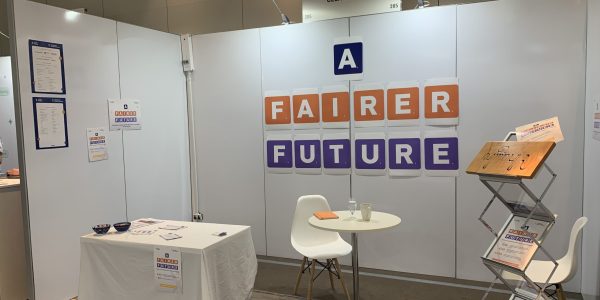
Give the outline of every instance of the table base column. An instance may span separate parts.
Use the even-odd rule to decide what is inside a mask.
[[[358,300],[359,298],[359,275],[358,252],[358,244],[357,233],[353,232],[352,234],[351,232],[352,246],[352,255],[353,277],[353,298],[354,300]]]

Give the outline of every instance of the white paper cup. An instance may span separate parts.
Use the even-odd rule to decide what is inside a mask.
[[[372,212],[372,204],[368,203],[363,203],[359,205],[361,206],[360,207],[362,218],[363,221],[370,221]]]

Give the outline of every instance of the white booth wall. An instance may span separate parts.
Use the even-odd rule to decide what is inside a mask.
[[[567,140],[559,144],[549,160],[559,177],[545,201],[560,217],[546,244],[557,257],[565,251],[572,222],[581,215],[583,195],[583,123],[585,91],[585,1],[502,0],[488,3],[444,7],[269,28],[193,36],[195,68],[193,85],[200,207],[205,212],[207,221],[252,225],[257,253],[299,259],[288,241],[296,198],[303,194],[325,194],[334,209],[345,209],[348,198],[373,202],[376,209],[393,212],[403,217],[403,223],[395,230],[361,236],[360,266],[478,280],[492,279],[479,260],[492,237],[476,219],[491,196],[474,177],[463,173],[470,160],[485,141],[500,139],[516,126],[558,114]],[[189,201],[186,112],[179,40],[176,36],[85,15],[67,18],[67,11],[24,1],[15,1],[18,74],[23,128],[25,167],[36,295],[41,299],[61,299],[76,295],[79,253],[78,237],[98,223],[110,223],[143,216],[190,220]],[[458,178],[423,177],[406,179],[344,175],[271,174],[264,171],[262,100],[263,91],[321,87],[336,83],[331,76],[331,45],[335,38],[361,34],[365,42],[365,82],[386,82],[458,76],[461,90],[461,122],[459,127],[461,174]],[[30,38],[64,44],[70,148],[35,151],[32,104],[27,43]],[[87,160],[85,127],[108,126],[107,99],[134,98],[142,100],[144,127],[140,132],[109,132],[109,160],[91,164]],[[495,207],[493,215],[498,223],[506,217],[506,209]],[[568,285],[568,290],[579,291],[581,280],[579,276]],[[333,132],[325,129],[310,129],[306,133]],[[421,131],[434,130],[421,123]],[[356,82],[345,82],[350,90]],[[352,127],[349,132],[366,131]]]
[[[518,125],[558,116],[565,141],[558,143],[547,162],[559,176],[542,202],[559,217],[544,245],[554,257],[561,258],[566,252],[572,224],[582,215],[583,149],[583,121],[585,97],[586,17],[586,1],[513,1],[509,0],[458,6],[458,74],[461,90],[461,123],[459,127],[459,143],[461,167],[464,170],[486,140],[500,140]],[[479,257],[485,252],[493,236],[477,219],[492,194],[479,181],[477,176],[463,175],[458,178],[457,193],[457,277],[476,280],[492,280],[491,272],[483,268]],[[497,226],[505,222],[507,210],[503,205],[495,205],[488,215],[488,221]],[[580,291],[580,274],[565,286],[570,291]],[[543,169],[537,179],[541,183],[549,182],[547,173]],[[534,190],[539,196],[540,188]],[[538,259],[548,259],[542,255]]]
[[[463,171],[486,140],[500,140],[517,126],[553,116],[559,116],[566,140],[558,145],[548,162],[559,175],[544,202],[560,217],[546,244],[554,256],[561,257],[566,250],[571,226],[582,213],[583,185],[583,121],[585,97],[586,1],[536,0],[529,1],[503,0],[479,4],[452,6],[267,28],[256,30],[192,36],[197,73],[207,70],[211,74],[194,76],[195,127],[205,129],[196,131],[199,159],[200,208],[205,207],[206,219],[236,224],[239,214],[266,232],[266,255],[300,259],[290,244],[291,220],[298,196],[305,194],[324,194],[334,209],[344,209],[350,196],[361,202],[373,202],[376,210],[390,211],[403,218],[402,224],[394,230],[360,235],[359,249],[361,266],[374,268],[486,281],[493,278],[479,259],[494,237],[476,220],[492,194],[472,175],[466,175]],[[421,81],[436,77],[458,77],[461,96],[461,120],[458,126],[460,174],[457,178],[422,177],[392,180],[386,176],[271,174],[264,169],[263,139],[268,132],[263,130],[261,92],[272,90],[290,91],[297,88],[319,88],[336,83],[349,84],[349,92],[358,82],[334,82],[331,74],[332,46],[335,37],[361,36],[364,41],[364,82]],[[508,210],[499,206],[493,208],[492,221],[498,225],[508,217]],[[566,286],[569,291],[580,291],[581,279],[579,275]],[[439,128],[420,124],[418,129],[425,133]],[[307,129],[303,133],[325,133],[332,129]],[[374,131],[351,126],[350,133]],[[231,212],[234,207],[244,207],[244,212]],[[240,136],[253,138],[236,143]],[[398,131],[385,127],[377,132]],[[218,159],[220,152],[228,155]]]
[[[77,295],[79,267],[79,236],[89,233],[95,224],[111,223],[143,217],[183,220],[191,220],[189,187],[186,102],[181,64],[180,43],[178,36],[124,24],[92,16],[84,15],[27,1],[14,1],[16,49],[20,97],[20,116],[23,126],[24,180],[29,211],[30,238],[36,299],[65,299]],[[35,144],[28,44],[29,38],[63,44],[66,87],[66,101],[68,124],[69,147],[61,149],[36,150]],[[142,130],[134,132],[111,131],[107,133],[109,160],[88,163],[86,128],[108,127],[108,110],[107,99],[131,98],[141,100],[143,121]]]
[[[600,0],[588,0],[588,32],[587,47],[588,51],[587,62],[587,96],[586,103],[585,122],[585,171],[583,213],[590,220],[584,231],[582,277],[582,293],[586,299],[600,299],[600,202],[599,198],[600,192],[600,170],[597,166],[600,166],[600,139],[594,139],[593,124],[594,113],[598,111],[600,100],[600,57],[597,53],[600,53]]]
[[[10,57],[0,57],[0,140],[2,141],[4,152],[2,165],[0,165],[0,172],[1,172],[14,168],[18,168],[18,158],[16,132],[16,127],[14,107],[13,87],[12,82],[11,59]]]

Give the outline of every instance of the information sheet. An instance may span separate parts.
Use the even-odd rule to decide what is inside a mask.
[[[88,153],[89,161],[94,162],[108,159],[107,139],[106,135],[107,129],[103,127],[99,128],[87,128]]]
[[[160,291],[175,292],[181,292],[182,275],[181,268],[181,253],[179,248],[162,246],[154,246],[154,257],[155,279],[156,285]]]
[[[557,143],[563,141],[564,139],[560,126],[559,121],[557,116],[552,118],[533,123],[521,126],[516,128],[517,136],[517,141],[553,141]]]
[[[548,222],[531,219],[525,228],[521,228],[527,219],[523,217],[514,216],[494,246],[489,253],[487,257],[488,259],[522,270],[523,271],[537,250],[537,244],[535,244],[534,239],[539,239],[549,225]]]
[[[134,100],[121,99],[117,100],[108,100],[109,110],[109,115],[110,131],[129,130],[139,130],[142,128],[141,113],[141,105],[139,100]]]
[[[30,60],[30,66],[32,85],[32,93],[39,93],[65,94],[64,77],[63,48],[61,44],[45,42],[41,41],[29,40]]]
[[[61,98],[40,98],[33,98],[36,147],[38,149],[61,148],[68,147],[67,122],[66,109],[66,100]]]

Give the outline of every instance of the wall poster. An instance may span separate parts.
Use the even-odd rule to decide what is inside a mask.
[[[107,139],[106,137],[107,129],[103,127],[98,128],[87,128],[87,132],[88,154],[89,162],[94,162],[108,159]]]
[[[53,98],[35,97],[33,99],[34,123],[36,150],[45,149],[64,148],[68,147],[67,117],[66,108],[66,99],[62,98]]]
[[[139,130],[142,128],[141,109],[141,104],[139,100],[120,99],[118,100],[108,100],[109,110],[109,117],[110,131],[129,130]]]
[[[29,40],[30,68],[32,92],[34,93],[57,94],[66,94],[65,81],[64,66],[63,45],[61,44],[33,40]]]

